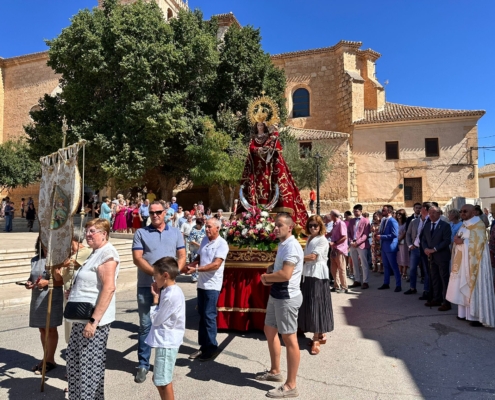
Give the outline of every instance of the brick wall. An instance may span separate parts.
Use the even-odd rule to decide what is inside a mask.
[[[44,96],[46,93],[50,94],[58,85],[58,76],[46,65],[47,57],[47,53],[36,54],[4,60],[3,74],[4,82],[4,100],[6,105],[3,116],[3,141],[19,138],[24,135],[24,131],[23,126],[31,122],[29,112],[33,106],[37,105],[40,98]]]

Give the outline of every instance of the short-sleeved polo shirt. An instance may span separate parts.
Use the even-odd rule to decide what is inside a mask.
[[[302,274],[304,259],[304,253],[300,244],[294,236],[290,236],[290,237],[278,245],[277,253],[274,265],[274,272],[281,270],[284,262],[289,262],[294,264],[295,268],[289,281],[273,283],[270,290],[270,294],[273,298],[280,299],[288,299],[296,297],[301,293],[300,288],[301,274]]]
[[[221,258],[223,260],[220,268],[214,271],[200,272],[198,276],[198,288],[206,290],[214,290],[221,291],[223,280],[223,276],[225,261],[229,252],[229,247],[227,242],[220,235],[214,240],[210,241],[206,235],[202,241],[199,249],[200,259],[200,267],[210,264],[217,258]]]
[[[164,257],[176,257],[177,250],[185,248],[183,236],[178,228],[170,227],[166,226],[162,233],[151,225],[138,229],[134,236],[132,250],[142,250],[144,259],[152,266],[158,260]],[[138,268],[138,278],[137,287],[150,287],[153,281],[152,276],[148,275]]]
[[[144,204],[143,203],[140,207],[139,212],[140,213],[142,217],[144,217],[148,218],[149,216],[149,206],[147,206]]]

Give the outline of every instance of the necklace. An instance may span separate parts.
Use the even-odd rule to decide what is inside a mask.
[[[257,135],[259,136],[255,137],[255,141],[256,143],[261,145],[262,144],[266,141],[267,137],[267,134],[262,134],[264,135]]]

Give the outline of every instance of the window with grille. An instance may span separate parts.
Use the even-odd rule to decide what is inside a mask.
[[[386,160],[394,160],[399,159],[399,142],[395,141],[396,142],[386,142]]]
[[[438,138],[426,138],[425,141],[425,151],[426,157],[438,157],[439,155],[439,143]]]
[[[310,98],[308,90],[304,89],[305,88],[301,88],[296,90],[293,94],[293,118],[306,117],[310,116]]]
[[[310,142],[302,142],[300,143],[299,144],[300,158],[303,158],[310,157],[310,155],[312,148],[312,143]]]

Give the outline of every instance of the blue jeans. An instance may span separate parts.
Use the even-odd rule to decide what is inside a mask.
[[[197,300],[198,310],[200,317],[198,333],[198,343],[203,354],[210,354],[216,351],[218,347],[218,344],[216,339],[217,331],[217,324],[216,320],[217,314],[217,303],[220,292],[215,290],[206,290],[198,288],[197,291]]]
[[[5,231],[8,232],[12,231],[12,221],[13,219],[12,215],[5,215]]]
[[[149,370],[150,366],[151,347],[145,343],[147,337],[151,327],[150,308],[153,303],[153,297],[149,287],[137,287],[137,296],[139,320],[138,341],[138,356],[139,366]]]
[[[401,287],[401,277],[398,266],[397,261],[397,252],[384,252],[382,249],[381,253],[383,266],[384,266],[384,284],[389,285],[390,283],[390,270],[393,270],[396,282],[396,286]]]
[[[416,289],[417,278],[418,266],[419,268],[421,262],[420,251],[418,248],[413,248],[415,249],[410,250],[409,256],[410,278],[410,286],[412,289]]]

